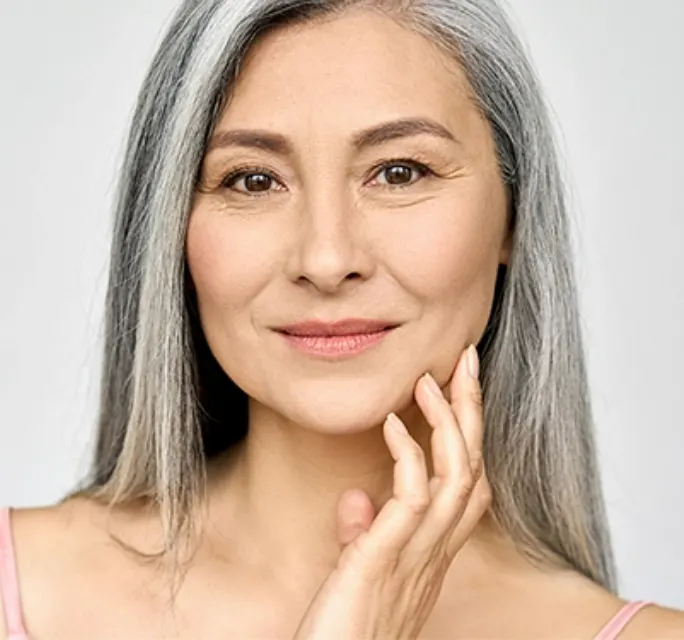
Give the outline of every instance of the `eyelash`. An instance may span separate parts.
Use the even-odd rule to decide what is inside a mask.
[[[416,171],[419,175],[419,179],[436,176],[436,172],[427,164],[411,157],[391,159],[375,166],[371,171],[371,176],[377,176],[390,167],[399,166],[407,166]],[[257,166],[244,166],[236,169],[229,174],[221,181],[220,186],[225,188],[232,189],[232,186],[238,180],[251,174],[262,174],[279,183],[278,178],[266,168]],[[233,189],[237,193],[251,197],[266,197],[271,191],[259,192],[240,191]],[[416,180],[404,185],[381,185],[390,190],[404,189],[413,185],[420,180]]]

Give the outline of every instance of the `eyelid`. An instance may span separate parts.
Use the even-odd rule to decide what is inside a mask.
[[[368,173],[371,181],[389,167],[405,165],[415,170],[420,174],[420,179],[409,183],[396,185],[388,184],[381,185],[383,188],[393,190],[407,188],[414,185],[422,179],[436,176],[437,174],[429,164],[415,157],[408,156],[386,160],[374,166]],[[236,168],[220,181],[220,186],[250,197],[263,197],[269,195],[270,191],[258,192],[250,192],[233,189],[228,183],[232,181],[233,183],[251,174],[260,174],[265,175],[283,187],[285,186],[279,178],[276,173],[263,166],[251,165],[244,165]]]

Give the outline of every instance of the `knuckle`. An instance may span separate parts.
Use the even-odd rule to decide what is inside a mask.
[[[493,494],[491,485],[484,476],[478,484],[479,485],[477,489],[476,494],[473,498],[476,502],[476,505],[479,510],[483,511],[487,510],[492,503],[493,499]]]
[[[469,392],[469,398],[472,403],[481,408],[482,408],[484,404],[483,399],[483,394],[481,389],[478,384],[478,386],[472,388]]]
[[[481,475],[484,470],[484,456],[482,451],[473,451],[470,457],[470,465],[476,475]]]
[[[385,572],[390,574],[398,559],[391,554],[379,554],[371,549],[367,549],[359,537],[348,546],[348,552],[344,554],[343,568],[359,579],[372,583],[381,575]]]
[[[475,451],[471,456],[471,474],[478,480],[484,473],[484,459],[482,451]]]
[[[477,480],[476,476],[468,470],[463,473],[458,481],[457,494],[459,500],[465,500],[469,499],[475,487]]]
[[[406,507],[409,511],[412,516],[418,517],[422,517],[427,511],[430,504],[430,501],[418,495],[411,495],[405,502]]]

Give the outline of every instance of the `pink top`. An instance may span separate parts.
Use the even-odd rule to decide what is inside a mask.
[[[5,617],[5,626],[9,634],[7,640],[29,640],[23,624],[19,589],[10,522],[10,507],[0,509],[0,602],[2,600]]]
[[[3,604],[5,616],[5,625],[9,633],[7,640],[30,640],[24,625],[20,597],[19,587],[10,520],[11,507],[0,508],[0,600]],[[645,601],[635,601],[627,604],[600,630],[593,640],[616,640],[622,630],[640,609],[652,603]]]

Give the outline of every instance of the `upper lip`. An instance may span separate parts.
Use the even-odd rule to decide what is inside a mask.
[[[353,335],[373,333],[398,326],[397,323],[385,320],[367,319],[348,318],[331,322],[327,322],[318,320],[309,320],[294,324],[278,327],[275,330],[292,335],[305,336],[332,336]]]

